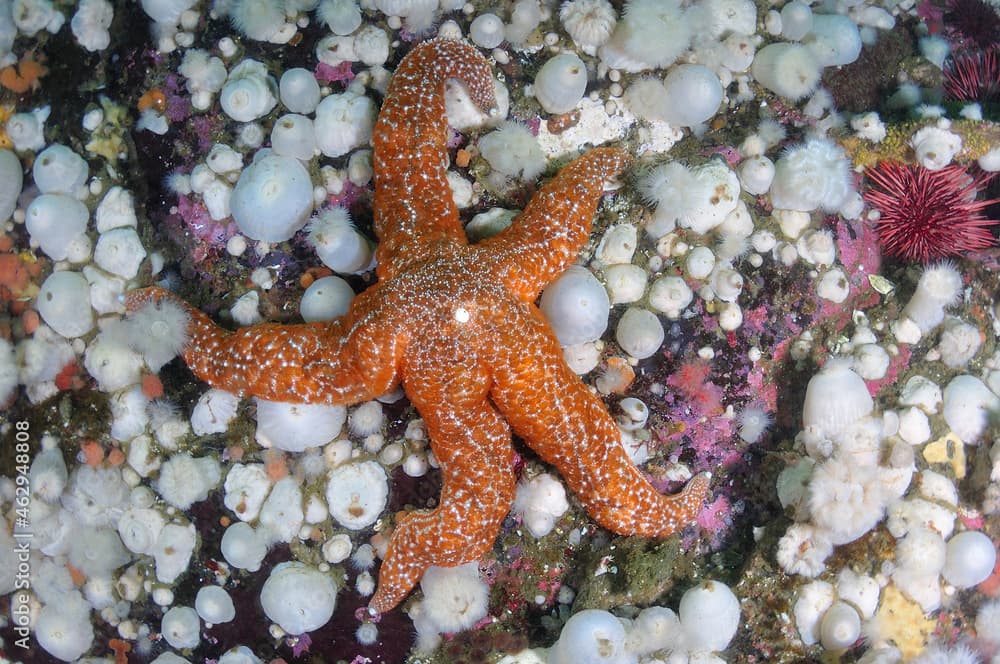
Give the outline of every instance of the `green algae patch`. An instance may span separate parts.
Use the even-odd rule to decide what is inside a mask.
[[[567,581],[578,591],[573,607],[574,611],[593,608],[605,609],[628,604],[645,606],[655,603],[660,597],[672,590],[677,582],[690,579],[695,569],[689,554],[681,548],[680,539],[676,537],[659,542],[636,537],[615,539],[602,546],[595,548],[582,557],[573,577]]]

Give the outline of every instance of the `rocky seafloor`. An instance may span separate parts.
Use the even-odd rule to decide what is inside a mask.
[[[220,0],[209,2],[0,0],[0,433],[0,658],[14,662],[637,662],[1000,662],[1000,336],[998,227],[1000,204],[1000,20],[996,6],[979,0],[791,3],[728,0],[520,2]],[[711,496],[694,524],[662,542],[614,535],[596,526],[555,472],[515,438],[519,499],[488,554],[450,586],[422,587],[376,624],[361,622],[395,512],[436,506],[441,478],[415,409],[399,394],[342,411],[335,431],[303,452],[261,433],[263,404],[217,395],[124,315],[123,292],[158,283],[230,328],[260,321],[298,322],[304,291],[336,273],[357,294],[373,283],[371,124],[392,71],[416,42],[438,35],[470,37],[490,62],[502,93],[500,117],[483,116],[456,90],[449,92],[449,182],[470,236],[492,233],[571,157],[596,144],[619,145],[636,160],[604,198],[579,263],[605,288],[607,329],[566,343],[567,358],[615,415],[631,455],[659,490],[674,493],[695,473],[711,471]],[[284,240],[263,240],[235,202],[255,154],[268,149],[305,167],[313,191]],[[268,576],[285,561],[298,561],[336,585],[335,610],[306,634],[295,634],[260,602]],[[337,469],[366,463],[384,472],[363,491],[389,493],[360,524],[338,516],[327,480]],[[725,584],[738,600],[739,619],[679,609],[682,596],[707,580]],[[326,209],[353,221],[338,227],[363,259],[352,267],[303,226]],[[249,523],[262,550],[248,562],[223,546],[223,534]],[[319,92],[310,105],[284,84],[288,70],[305,71]],[[598,609],[592,629],[560,635],[571,614]],[[232,617],[196,597],[213,585],[231,598]],[[583,324],[571,305],[553,325],[571,337]],[[572,67],[544,67],[557,55],[573,55]]]

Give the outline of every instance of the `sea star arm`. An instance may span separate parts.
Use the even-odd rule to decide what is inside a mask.
[[[630,157],[625,151],[615,148],[596,148],[579,157],[565,167],[536,194],[525,209],[504,232],[479,244],[484,254],[493,254],[498,275],[523,301],[532,302],[546,285],[573,263],[588,238],[605,181],[619,174],[630,163]]]
[[[164,289],[153,287],[130,292],[126,297],[126,310],[134,311],[149,301],[169,300],[182,307],[188,316],[188,340],[182,352],[183,358],[193,373],[213,387],[244,396],[252,396],[271,401],[348,405],[373,398],[390,390],[396,382],[395,369],[401,349],[396,337],[384,334],[384,325],[376,322],[374,316],[363,316],[357,321],[346,317],[329,322],[292,325],[264,324],[228,331],[217,325],[206,315]],[[369,296],[371,290],[358,297]]]
[[[446,79],[457,79],[466,85],[474,102],[486,111],[494,106],[493,79],[488,63],[471,44],[454,39],[434,39],[418,45],[402,60],[389,85],[373,134],[375,185],[374,200],[374,229],[380,240],[376,251],[378,277],[383,280],[399,273],[404,265],[419,262],[438,250],[438,244],[467,244],[446,176],[448,160],[444,88]]]
[[[661,495],[649,482],[628,457],[620,441],[620,432],[601,402],[562,361],[560,349],[538,314],[523,330],[523,338],[517,346],[504,346],[510,357],[503,360],[494,374],[495,383],[490,395],[514,431],[547,462],[555,466],[590,514],[601,526],[620,534],[660,538],[668,536],[693,522],[707,496],[710,477],[706,474],[697,475],[678,495]]]
[[[501,523],[510,510],[515,490],[512,450],[508,425],[486,398],[487,378],[472,362],[462,362],[462,356],[434,354],[418,367],[411,367],[404,371],[404,383],[408,394],[424,420],[434,453],[440,464],[443,482],[439,506],[430,512],[412,512],[399,515],[380,569],[378,588],[368,607],[376,613],[383,613],[395,607],[415,585],[429,566],[452,566],[479,559],[494,543]],[[440,357],[459,359],[442,370]]]

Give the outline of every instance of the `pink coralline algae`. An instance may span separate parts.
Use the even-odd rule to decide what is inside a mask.
[[[321,62],[316,67],[314,74],[318,82],[324,85],[328,85],[334,82],[350,83],[355,76],[349,61],[344,61],[337,65],[333,66]]]
[[[229,220],[213,220],[204,205],[184,195],[178,195],[177,213],[184,222],[186,229],[197,239],[211,245],[217,245],[225,243],[236,232]]]
[[[179,78],[176,74],[170,74],[164,78],[162,88],[166,96],[166,104],[164,113],[169,122],[173,123],[182,122],[188,118],[192,112],[192,106],[189,98],[184,90]]]

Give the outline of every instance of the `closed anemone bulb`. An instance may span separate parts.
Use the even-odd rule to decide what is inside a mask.
[[[277,120],[272,128],[271,137],[272,148],[277,155],[293,157],[303,161],[309,161],[317,150],[317,146],[314,128],[312,120],[304,115],[294,114],[286,114]]]
[[[773,92],[794,101],[813,93],[819,83],[821,72],[821,65],[812,52],[805,46],[795,43],[782,42],[767,45],[758,51],[751,67],[751,73],[759,83]]]
[[[72,243],[83,234],[86,229],[90,214],[85,205],[73,197],[63,194],[41,194],[29,204],[25,216],[25,225],[31,237],[45,254],[54,260],[65,260],[70,252]]]
[[[610,309],[610,300],[604,287],[588,269],[580,266],[571,266],[544,290],[540,302],[540,308],[562,345],[569,346],[594,341],[600,338],[607,328]]]
[[[303,634],[319,628],[328,622],[334,611],[338,588],[331,575],[298,561],[291,561],[277,564],[261,589],[260,602],[266,616],[289,634]]]
[[[781,36],[790,41],[798,41],[807,35],[812,28],[813,15],[809,5],[799,0],[793,0],[784,5],[781,10]]]
[[[662,325],[656,315],[649,311],[638,307],[630,307],[623,315],[616,328],[616,339],[623,350],[630,355],[638,359],[643,359],[651,356],[659,349],[663,342],[665,334]]]
[[[316,11],[318,20],[326,24],[335,35],[348,35],[355,31],[362,24],[362,15],[357,0],[321,0]]]
[[[861,626],[860,615],[852,606],[842,601],[837,601],[825,612],[820,627],[820,642],[825,649],[834,651],[846,649],[856,642],[861,634]]]
[[[313,207],[313,187],[308,172],[299,160],[274,154],[263,155],[259,157],[242,171],[232,193],[231,204],[232,215],[242,233],[252,239],[267,242],[280,242],[288,239],[307,222]]]
[[[993,572],[997,557],[997,548],[987,535],[978,531],[965,531],[954,536],[948,541],[946,562],[942,573],[945,579],[954,586],[961,589],[970,588],[987,579]]]
[[[549,654],[549,664],[575,664],[586,662],[596,664],[609,664],[627,660],[624,626],[619,619],[607,611],[595,609],[587,609],[573,614],[564,626],[558,640],[553,646]]]
[[[42,193],[60,193],[71,194],[79,187],[85,183],[89,171],[85,160],[68,147],[60,144],[53,144],[37,155],[32,170],[33,177],[36,185]]]
[[[320,87],[313,73],[303,68],[292,68],[283,73],[279,82],[279,95],[282,103],[293,113],[308,114],[314,111],[320,100]]]
[[[371,248],[366,237],[356,229],[346,208],[338,206],[321,210],[314,216],[308,228],[310,241],[322,262],[336,272],[348,274],[361,272],[369,268],[372,257]]]
[[[326,320],[332,320],[346,314],[355,295],[349,284],[339,277],[332,275],[315,280],[307,289],[300,302],[300,313],[306,322],[312,322]]]
[[[501,44],[504,38],[504,29],[503,22],[496,14],[490,13],[483,13],[476,17],[471,24],[469,30],[472,41],[481,47],[490,49],[495,48]]]
[[[579,57],[571,53],[563,53],[548,60],[538,72],[534,85],[535,95],[542,107],[549,113],[566,113],[574,109],[583,97],[587,83],[587,67]]]
[[[53,273],[43,282],[37,298],[37,309],[43,320],[56,332],[67,338],[78,337],[90,331],[94,323],[94,314],[90,301],[90,287],[86,279],[80,273],[67,271]]]
[[[828,361],[821,371],[813,376],[807,385],[802,417],[804,426],[817,428],[824,436],[833,437],[870,413],[874,407],[874,403],[862,378],[850,368],[850,360],[836,358]]]
[[[670,102],[666,109],[666,119],[670,124],[685,127],[693,127],[709,120],[717,111],[723,95],[722,85],[717,75],[707,67],[697,64],[681,64],[673,67],[665,78],[663,83],[667,98]]]

